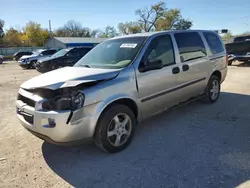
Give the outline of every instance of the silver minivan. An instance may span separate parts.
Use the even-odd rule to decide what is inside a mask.
[[[92,138],[99,147],[105,151],[114,153],[122,150],[129,145],[133,137],[137,123],[149,117],[162,111],[195,98],[201,98],[208,103],[216,102],[220,94],[220,86],[227,74],[227,55],[223,44],[217,33],[211,31],[197,30],[187,31],[170,31],[136,34],[113,38],[105,41],[94,48],[85,56],[76,63],[74,67],[66,67],[37,76],[23,83],[20,88],[16,102],[17,110],[17,115],[22,125],[33,134],[49,142],[59,144],[69,144],[78,143],[88,138]]]

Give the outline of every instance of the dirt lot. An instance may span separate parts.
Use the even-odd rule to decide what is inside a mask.
[[[28,133],[19,123],[15,114],[15,99],[20,83],[38,74],[35,70],[22,70],[15,62],[10,62],[0,65],[0,183],[0,187],[103,187],[175,187],[181,188],[188,187],[195,188],[199,187],[203,188],[232,187],[250,187],[248,180],[250,179],[250,67],[240,65],[229,67],[228,77],[223,84],[221,96],[218,102],[213,105],[204,105],[197,101],[189,105],[180,107],[172,111],[157,116],[140,125],[137,130],[135,138],[130,147],[120,153],[112,155],[104,153],[90,144],[86,144],[80,147],[59,147],[48,144]]]

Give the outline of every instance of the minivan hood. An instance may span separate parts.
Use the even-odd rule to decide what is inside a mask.
[[[92,82],[105,80],[110,79],[115,77],[119,74],[120,70],[121,69],[97,69],[93,68],[77,67],[66,67],[59,69],[42,74],[31,79],[25,82],[21,85],[21,88],[26,89],[30,89],[43,88],[55,90],[56,89],[68,87],[73,87],[83,83],[87,83]]]

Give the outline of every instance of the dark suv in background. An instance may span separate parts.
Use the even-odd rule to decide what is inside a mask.
[[[37,71],[44,73],[53,70],[63,67],[68,66],[72,66],[86,54],[93,48],[91,47],[76,47],[74,48],[62,49],[50,57],[42,59],[41,58],[38,62],[37,60],[36,67]]]
[[[20,52],[18,52],[13,55],[13,60],[14,60],[18,61],[22,56],[27,55],[32,55],[33,53],[32,52],[22,51]]]

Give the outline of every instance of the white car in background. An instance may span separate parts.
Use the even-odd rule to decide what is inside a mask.
[[[3,60],[3,55],[0,55],[0,64],[2,64]]]

